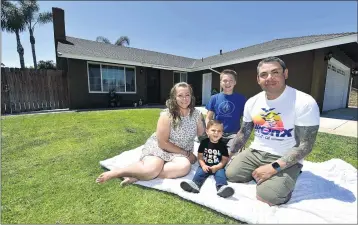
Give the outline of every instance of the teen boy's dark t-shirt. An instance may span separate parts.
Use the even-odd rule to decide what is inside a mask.
[[[212,143],[209,138],[207,138],[202,141],[201,141],[200,145],[198,149],[198,153],[203,153],[203,159],[206,164],[206,165],[211,166],[219,164],[223,156],[229,157],[228,152],[228,150],[225,144],[220,140],[216,143]]]
[[[223,93],[219,93],[212,96],[206,106],[206,109],[214,112],[214,119],[218,120],[222,122],[224,126],[224,133],[237,133],[240,129],[241,125],[240,120],[243,115],[244,107],[246,102],[246,98],[242,95],[237,93],[234,93],[230,95],[227,95]]]

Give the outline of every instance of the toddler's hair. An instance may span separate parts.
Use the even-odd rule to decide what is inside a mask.
[[[211,126],[216,125],[222,125],[223,127],[223,123],[217,120],[213,119],[212,119],[207,123],[207,127],[206,127],[208,130]]]

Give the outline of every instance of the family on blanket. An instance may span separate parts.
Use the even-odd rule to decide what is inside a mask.
[[[256,181],[256,198],[270,206],[284,204],[289,201],[302,167],[303,160],[312,150],[319,128],[320,115],[318,106],[313,97],[287,85],[288,71],[284,62],[276,57],[269,57],[259,62],[256,76],[257,82],[263,91],[248,99],[233,91],[237,81],[237,75],[235,71],[227,69],[221,72],[220,79],[221,92],[212,96],[206,107],[208,111],[205,121],[200,111],[195,108],[195,100],[191,86],[184,82],[176,83],[170,92],[170,96],[166,103],[167,108],[160,113],[156,130],[148,139],[144,145],[140,161],[123,168],[115,169],[102,173],[95,181],[101,183],[113,178],[123,178],[121,185],[135,182],[139,180],[150,180],[156,178],[179,178],[188,174],[197,159],[193,153],[195,137],[199,137],[201,142],[198,151],[198,158],[199,166],[193,179],[180,183],[182,189],[189,192],[198,193],[206,178],[212,174],[216,180],[217,195],[226,198],[234,195],[234,189],[228,186],[228,182],[248,182],[252,180]],[[254,130],[254,139],[248,149],[243,149],[250,136]],[[242,124],[239,122],[242,116]]]

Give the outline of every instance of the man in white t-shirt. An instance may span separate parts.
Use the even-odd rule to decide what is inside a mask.
[[[289,201],[302,167],[302,161],[312,150],[319,129],[320,115],[319,108],[315,100],[309,95],[286,85],[285,81],[288,77],[288,70],[284,62],[280,59],[276,57],[270,57],[263,60],[258,64],[257,71],[257,81],[263,91],[252,97],[247,101],[244,108],[243,123],[240,130],[237,134],[229,151],[231,156],[235,154],[226,169],[226,175],[229,182],[248,182],[254,179],[257,183],[257,190],[256,196],[258,200],[265,202],[271,206],[283,204]],[[237,154],[238,150],[243,148],[250,136],[253,129],[255,137],[249,148]]]

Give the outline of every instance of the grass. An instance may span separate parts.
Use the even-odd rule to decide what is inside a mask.
[[[85,223],[89,224],[148,223],[173,224],[183,223],[198,224],[232,224],[238,221],[197,204],[184,200],[177,196],[169,193],[134,185],[123,188],[119,186],[119,179],[112,180],[102,185],[95,184],[95,179],[104,170],[99,166],[99,161],[115,156],[122,152],[140,146],[154,132],[160,109],[136,109],[136,110],[102,111],[71,113],[2,117],[2,141],[1,180],[2,190],[1,223],[6,224],[22,223],[26,224]],[[357,168],[357,139],[320,133],[313,151],[308,160],[320,162],[334,158],[340,158],[352,164]]]

